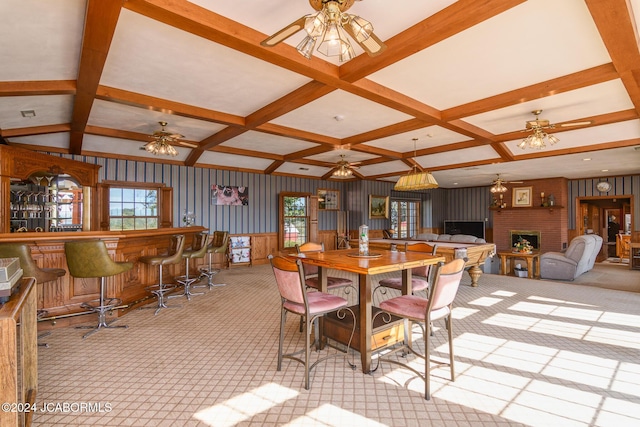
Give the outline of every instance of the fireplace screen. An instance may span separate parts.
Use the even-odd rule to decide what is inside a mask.
[[[534,250],[540,250],[540,231],[530,230],[511,230],[510,235],[511,247],[513,247],[518,241],[520,237],[530,242]]]

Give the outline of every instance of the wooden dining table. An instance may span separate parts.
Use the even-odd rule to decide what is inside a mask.
[[[296,254],[291,254],[290,256],[302,259],[307,263],[318,267],[318,275],[321,292],[327,292],[327,270],[332,269],[354,273],[358,275],[359,301],[358,317],[357,321],[360,326],[359,345],[363,373],[369,373],[371,369],[372,349],[371,345],[372,329],[372,276],[397,271],[402,271],[402,294],[411,294],[411,269],[427,265],[433,265],[446,259],[442,256],[436,256],[420,252],[405,252],[386,250],[372,250],[369,256],[358,256],[358,250],[348,249],[319,252]],[[323,331],[323,327],[321,322],[319,329]]]

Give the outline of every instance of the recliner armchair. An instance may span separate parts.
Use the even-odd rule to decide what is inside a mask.
[[[582,235],[573,239],[565,252],[550,252],[542,254],[540,260],[540,275],[542,279],[567,280],[572,281],[577,277],[593,268],[596,258],[602,246],[603,238],[592,233],[591,235]]]

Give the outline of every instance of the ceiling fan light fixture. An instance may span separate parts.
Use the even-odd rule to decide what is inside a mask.
[[[326,56],[341,56],[345,54],[345,52],[352,48],[343,29],[335,22],[331,22],[327,27],[317,51]]]
[[[179,153],[170,143],[179,143],[179,138],[183,137],[182,135],[169,133],[165,130],[165,126],[167,126],[167,122],[161,120],[159,123],[162,127],[160,131],[155,132],[150,136],[155,139],[142,146],[148,152],[155,155],[166,155],[175,156]]]
[[[310,15],[306,18],[304,28],[307,33],[309,37],[316,38],[321,36],[325,32],[326,26],[326,19],[325,14],[321,11],[313,15]]]
[[[338,178],[348,178],[352,176],[353,175],[353,171],[351,169],[344,166],[342,166],[338,168],[333,172],[332,176]]]
[[[368,21],[364,19],[359,16],[352,16],[348,24],[352,31],[351,35],[360,43],[364,42],[370,37],[373,32],[373,25]]]
[[[176,156],[178,153],[176,149],[166,141],[152,141],[144,145],[144,149],[148,152],[155,155],[165,155]]]
[[[548,120],[539,119],[538,117],[542,110],[535,110],[531,112],[537,117],[532,121],[527,121],[525,130],[532,130],[532,134],[528,135],[522,142],[518,144],[518,147],[524,150],[528,147],[534,149],[542,149],[546,147],[545,139],[550,145],[554,145],[560,140],[553,135],[547,134],[544,129],[554,129],[556,125],[550,124]]]
[[[310,36],[306,36],[298,45],[296,48],[299,53],[306,58],[311,59],[313,52],[317,39]]]
[[[313,50],[318,42],[317,50],[322,54],[329,57],[337,56],[340,62],[344,62],[354,58],[356,54],[350,41],[349,36],[369,55],[374,56],[385,50],[386,46],[373,32],[373,24],[362,17],[346,13],[347,9],[352,6],[354,0],[311,0],[310,3],[317,13],[304,16],[300,18],[261,42],[261,46],[272,47],[303,29],[307,35],[302,42],[297,45],[296,49],[307,59],[311,59]]]

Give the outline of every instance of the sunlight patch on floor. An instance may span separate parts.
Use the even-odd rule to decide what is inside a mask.
[[[595,423],[596,426],[601,426],[605,427],[612,426],[640,426],[640,404],[630,402],[608,397],[606,398]]]
[[[232,398],[226,401],[195,413],[193,417],[211,426],[222,427],[230,427],[235,425],[288,400],[296,398],[300,394],[296,391],[279,385],[274,383],[270,383]]]
[[[352,426],[383,427],[386,425],[365,417],[343,409],[337,406],[329,404],[323,404],[317,408],[298,418],[284,425],[289,427],[300,426],[325,426],[329,427],[334,426]]]
[[[591,307],[595,307],[595,305],[589,304],[580,303],[571,301],[556,299],[545,297],[535,296],[531,296],[527,298],[530,300],[544,302],[556,303],[558,304],[573,305]]]
[[[636,349],[640,349],[640,333],[607,328],[593,327],[584,338],[587,341],[596,342],[604,344],[609,344],[613,346],[632,348]]]
[[[475,305],[487,307],[497,304],[503,301],[503,299],[502,298],[482,297],[477,299],[473,300],[468,303],[470,305]]]

